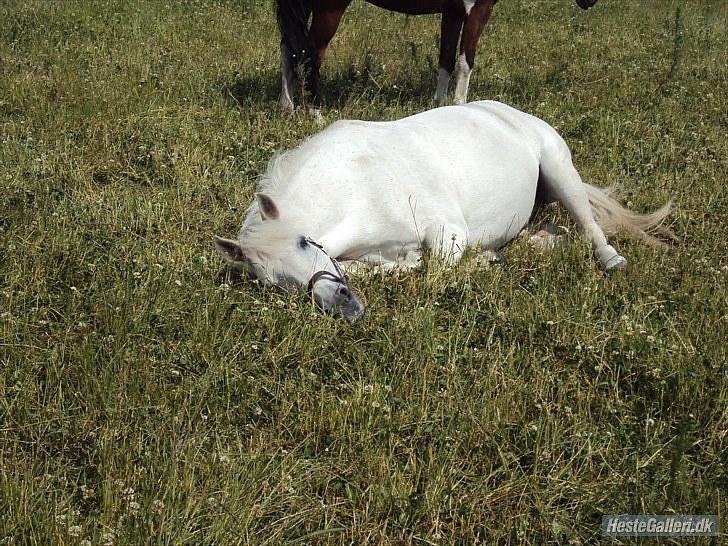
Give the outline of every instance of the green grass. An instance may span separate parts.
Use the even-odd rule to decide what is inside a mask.
[[[505,264],[485,269],[468,259],[450,273],[432,263],[412,274],[356,278],[351,282],[369,305],[367,321],[353,325],[318,314],[304,296],[268,291],[230,275],[212,247],[210,236],[235,234],[259,174],[275,150],[290,148],[319,128],[303,114],[289,118],[277,110],[278,40],[271,4],[239,1],[132,2],[11,0],[0,6],[0,428],[0,544],[590,544],[598,541],[602,513],[718,513],[725,532],[728,487],[727,244],[728,12],[720,1],[602,2],[584,14],[569,1],[501,1],[481,42],[469,97],[498,99],[541,116],[559,129],[573,148],[576,166],[590,183],[620,185],[624,202],[643,212],[675,198],[672,223],[681,241],[665,253],[618,236],[613,242],[633,264],[627,273],[606,278],[580,239],[545,256],[518,240],[504,249]],[[407,18],[355,2],[332,45],[324,72],[325,118],[394,119],[430,107],[435,85],[438,18]],[[563,211],[544,215],[570,225]]]

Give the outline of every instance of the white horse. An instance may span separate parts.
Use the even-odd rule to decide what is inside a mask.
[[[660,225],[669,212],[669,204],[649,215],[640,215],[622,208],[605,190],[583,183],[571,160],[570,150],[558,133],[544,121],[498,102],[485,101],[434,109],[392,122],[337,121],[292,150],[271,160],[236,240],[214,237],[215,246],[229,263],[247,271],[266,284],[287,287],[307,287],[323,311],[338,309],[352,321],[364,313],[363,305],[350,288],[339,261],[354,260],[390,266],[416,267],[423,249],[429,249],[450,263],[457,262],[468,244],[495,250],[514,238],[529,221],[536,205],[556,201],[562,203],[592,245],[597,260],[608,271],[627,267],[627,262],[607,241],[605,235],[621,227],[651,243],[662,245],[651,233],[668,231]]]

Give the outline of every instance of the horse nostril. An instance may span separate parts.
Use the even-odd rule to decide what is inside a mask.
[[[348,300],[351,296],[351,293],[349,289],[345,286],[341,286],[338,291],[339,296]]]

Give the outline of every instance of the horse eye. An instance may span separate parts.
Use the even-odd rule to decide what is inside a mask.
[[[298,241],[298,245],[300,249],[306,249],[308,245],[308,242],[304,236],[300,237]]]

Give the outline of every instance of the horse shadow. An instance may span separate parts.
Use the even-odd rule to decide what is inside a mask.
[[[279,90],[278,86],[279,82],[279,73],[272,70],[266,70],[250,75],[241,76],[239,75],[232,81],[222,79],[218,81],[218,86],[223,97],[232,105],[243,108],[271,106],[274,102],[277,103]]]
[[[366,64],[362,66],[350,65],[332,71],[322,77],[322,93],[324,105],[330,108],[341,109],[353,103],[363,102],[387,104],[416,103],[432,104],[436,80],[436,70],[430,67],[418,69],[413,73],[399,78],[385,78],[381,69]],[[387,83],[379,83],[383,79]]]
[[[324,72],[321,83],[322,99],[322,107],[326,110],[331,109],[340,110],[349,105],[363,102],[370,104],[379,103],[383,104],[410,103],[431,105],[436,81],[436,72],[431,69],[421,69],[406,79],[390,81],[385,85],[377,83],[382,77],[381,71],[368,66],[360,67],[352,65]],[[277,107],[280,90],[280,71],[272,69],[259,71],[249,75],[238,75],[233,79],[222,79],[217,82],[222,95],[230,104],[242,108],[270,108]],[[300,83],[297,90],[297,106],[311,104]]]

